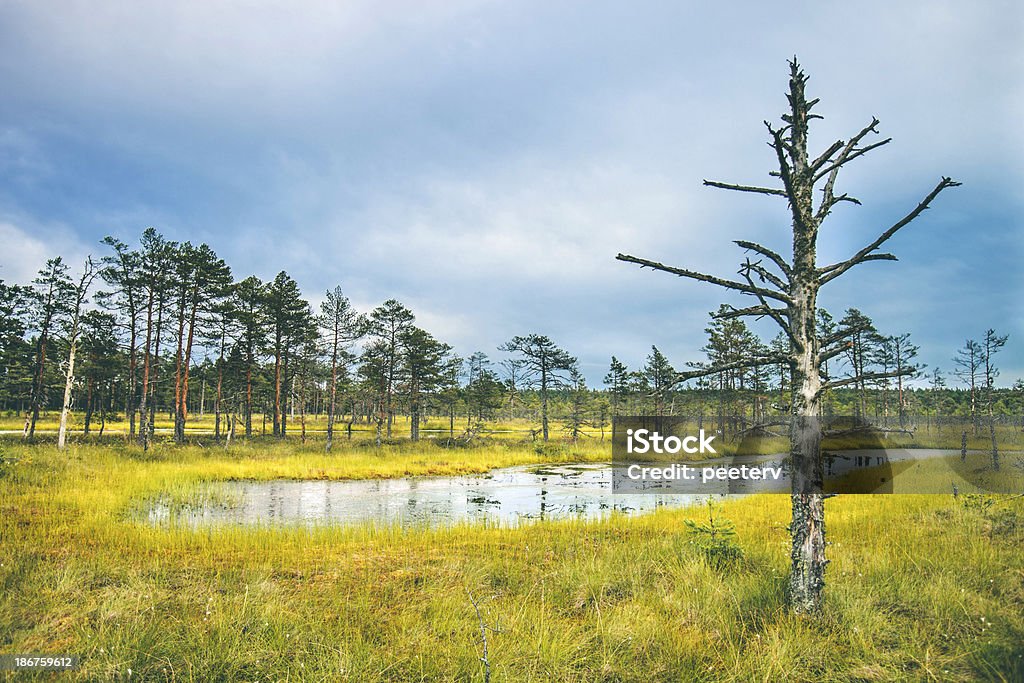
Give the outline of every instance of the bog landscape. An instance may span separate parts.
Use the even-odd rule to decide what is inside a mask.
[[[188,680],[891,680],[1013,680],[1022,674],[1024,500],[1008,491],[1024,488],[1024,383],[1000,387],[998,360],[1012,340],[990,328],[951,352],[955,371],[923,373],[910,334],[881,331],[855,307],[836,316],[814,305],[816,288],[862,261],[891,258],[877,248],[954,181],[944,178],[918,207],[845,263],[819,268],[812,257],[817,226],[841,198],[831,193],[838,168],[883,143],[862,143],[877,121],[807,165],[805,78],[795,62],[791,65],[789,126],[771,132],[785,189],[709,184],[789,198],[796,244],[791,262],[759,244],[744,241],[743,281],[729,281],[620,254],[620,259],[752,295],[761,303],[744,310],[725,304],[711,315],[704,355],[679,370],[656,348],[632,371],[613,356],[601,387],[590,388],[573,356],[542,333],[516,336],[498,348],[500,363],[479,350],[465,358],[416,324],[415,314],[395,299],[359,313],[338,287],[327,292],[316,312],[285,271],[266,283],[253,276],[238,280],[210,246],[171,242],[150,228],[135,246],[107,237],[107,253],[72,276],[58,256],[30,284],[4,284],[4,442],[0,467],[4,648],[20,652],[75,653],[86,676]],[[613,420],[639,415],[680,417],[717,456],[758,433],[764,453],[789,453],[793,495],[622,497],[608,491]],[[821,482],[824,451],[841,458],[908,451],[928,454],[915,465],[932,494],[827,495],[798,488],[802,477]],[[1002,495],[944,482],[946,461],[969,463],[970,471],[999,473]],[[835,435],[800,421],[854,415],[857,426]],[[781,328],[774,340],[762,340],[743,322],[746,316],[771,317]],[[823,205],[799,205],[819,179],[827,177]],[[345,487],[288,484],[333,481]]]
[[[566,241],[547,223],[515,261],[524,278],[486,259],[518,248],[519,213],[501,209],[496,231],[466,227],[432,259],[432,241],[448,239],[421,204],[366,215],[416,226],[396,236],[370,222],[357,228],[250,229],[233,194],[260,174],[235,178],[194,206],[239,211],[238,224],[203,233],[178,214],[140,209],[158,184],[184,206],[189,197],[119,167],[115,180],[138,191],[111,194],[125,211],[102,213],[116,228],[83,230],[65,244],[15,231],[4,258],[0,298],[0,678],[193,681],[1024,681],[1024,356],[1014,270],[989,265],[1020,251],[1018,219],[984,215],[970,183],[984,180],[942,165],[970,155],[902,157],[900,182],[884,186],[860,169],[880,167],[891,142],[878,118],[826,107],[831,93],[882,84],[851,66],[841,82],[816,81],[796,57],[775,64],[774,98],[735,120],[760,132],[760,167],[693,184],[735,215],[693,241],[665,224],[657,240],[595,218]],[[0,152],[21,144],[18,159],[0,165],[22,217],[65,205],[38,190],[56,170],[27,162],[31,145],[3,129]],[[287,191],[291,209],[317,217],[313,171],[282,144],[262,160],[306,182]],[[364,139],[373,163],[358,169],[369,176],[393,161],[392,131],[377,138],[340,108],[354,160]],[[388,127],[432,98],[431,81],[417,82],[380,113]],[[487,201],[467,180],[438,203],[453,222]],[[461,33],[423,53],[444,63],[480,46]],[[428,176],[440,178],[472,152],[431,150]],[[281,97],[267,120],[287,119],[295,74],[266,86]],[[943,244],[935,226],[975,238],[985,258]],[[444,94],[456,113],[480,107],[460,80]],[[702,133],[724,154],[735,148],[723,128]],[[701,104],[693,120],[710,122],[734,114]],[[120,142],[139,155],[145,136],[132,128]],[[231,147],[208,131],[187,144]],[[61,197],[86,197],[99,185],[73,185]],[[187,128],[189,114],[168,107],[166,120]],[[555,194],[560,183],[544,172],[534,182]],[[935,277],[915,257],[938,252]],[[397,193],[404,176],[396,170],[384,184]],[[665,208],[653,199],[638,223]],[[584,215],[582,200],[557,216]],[[739,270],[717,267],[724,250]],[[437,29],[401,27],[406,38]],[[640,96],[620,111],[651,106]],[[69,163],[77,183],[91,175]],[[885,197],[868,212],[871,190]]]

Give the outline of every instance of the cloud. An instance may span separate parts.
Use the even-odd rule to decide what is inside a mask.
[[[907,211],[944,173],[966,183],[892,243],[904,263],[874,265],[836,286],[829,305],[863,309],[941,349],[986,318],[1005,319],[1022,346],[1006,348],[1021,368],[1024,331],[1015,307],[1022,283],[1013,261],[1024,255],[1016,179],[1022,175],[1021,13],[1003,2],[801,3],[780,22],[777,8],[759,3],[719,6],[650,1],[625,5],[497,1],[286,3],[70,2],[0,4],[0,213],[10,216],[19,253],[0,258],[5,277],[48,246],[81,254],[107,233],[130,239],[152,224],[173,239],[210,242],[238,274],[267,278],[287,269],[312,299],[338,283],[361,308],[395,296],[412,307],[423,325],[464,352],[491,351],[511,335],[540,330],[582,357],[593,384],[612,353],[636,366],[655,343],[679,365],[700,356],[708,311],[728,299],[712,288],[613,261],[619,250],[731,277],[742,255],[731,239],[758,240],[784,253],[789,245],[787,206],[773,198],[702,189],[701,179],[771,183],[772,153],[761,120],[775,119],[785,106],[786,58],[797,53],[811,76],[811,95],[822,97],[811,143],[816,149],[858,130],[875,114],[894,143],[850,167],[840,186],[866,203],[838,209],[821,235],[822,260],[843,259]]]
[[[50,258],[61,256],[74,274],[80,270],[88,252],[73,233],[62,227],[38,227],[32,230],[27,230],[11,222],[0,220],[0,278],[10,283],[27,284],[32,281]]]

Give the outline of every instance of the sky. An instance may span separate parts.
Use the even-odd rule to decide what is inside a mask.
[[[709,312],[723,302],[750,305],[742,296],[613,260],[619,251],[732,278],[744,254],[731,240],[752,239],[785,253],[790,243],[786,204],[780,198],[707,189],[701,179],[769,185],[773,159],[762,120],[777,120],[786,107],[787,61],[796,54],[809,76],[808,96],[822,98],[811,134],[812,151],[854,134],[876,115],[892,143],[850,165],[838,183],[864,206],[840,205],[820,231],[821,262],[845,259],[916,206],[944,174],[962,182],[886,245],[901,261],[863,264],[824,289],[819,302],[837,315],[850,306],[864,311],[885,334],[910,333],[927,365],[950,373],[955,350],[990,327],[1011,337],[999,359],[1002,385],[1024,376],[1024,229],[1024,7],[1015,2],[720,3],[672,2],[385,2],[15,2],[0,2],[0,279],[26,283],[47,258],[59,254],[75,264],[105,253],[98,240],[110,234],[132,243],[151,225],[173,240],[209,243],[240,278],[254,274],[266,280],[285,269],[314,303],[337,284],[364,311],[394,297],[414,310],[418,324],[466,355],[479,349],[499,360],[498,346],[516,334],[544,333],[577,357],[591,385],[599,385],[613,354],[635,369],[656,344],[677,367],[701,358]],[[764,320],[754,328],[770,339],[776,333]]]

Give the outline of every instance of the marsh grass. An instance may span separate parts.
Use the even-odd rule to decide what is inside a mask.
[[[183,503],[203,494],[203,482],[242,478],[399,476],[472,472],[515,464],[552,461],[551,454],[523,445],[450,450],[407,446],[347,448],[331,456],[290,444],[250,443],[229,449],[156,447],[146,454],[125,445],[76,445],[61,455],[48,446],[4,446],[4,455],[17,459],[0,479],[0,652],[74,653],[83,657],[80,678],[166,680],[480,681],[479,624],[464,589],[472,590],[494,631],[489,637],[492,681],[755,681],[1024,680],[1024,506],[1019,498],[995,497],[988,506],[969,506],[951,496],[841,496],[828,500],[829,565],[826,610],[817,621],[793,616],[784,607],[789,497],[764,495],[726,501],[718,514],[732,522],[743,557],[721,569],[690,543],[684,520],[703,521],[707,511],[697,508],[599,520],[544,522],[516,528],[476,524],[404,531],[392,527],[213,528],[151,527],[128,514],[139,500],[164,493]],[[564,450],[564,461],[605,458],[602,450]]]
[[[483,432],[492,439],[519,440],[530,437],[531,430],[539,439],[540,422],[518,418],[490,420],[484,426]],[[421,422],[420,429],[426,435],[438,438],[464,435],[467,425],[465,420],[457,419],[449,432],[449,418],[430,417]],[[188,416],[186,434],[192,436],[212,435],[215,427],[215,416],[212,412],[201,415],[193,413]],[[25,415],[12,411],[0,414],[0,431],[21,432],[25,423]],[[324,439],[328,419],[324,415],[309,414],[306,419],[307,434],[312,438]],[[59,422],[59,411],[41,411],[36,433],[56,432]],[[108,417],[104,431],[110,435],[123,435],[129,427],[122,412]],[[395,415],[392,433],[397,438],[407,438],[410,430],[409,416]],[[377,430],[373,424],[357,421],[352,424],[352,432],[356,439],[372,438]],[[71,434],[81,437],[84,426],[84,412],[74,411],[69,414],[68,426]],[[173,416],[159,412],[155,417],[154,426],[158,433],[169,433],[174,427]],[[254,413],[252,417],[254,436],[263,436],[264,418],[270,430],[273,416]],[[335,439],[344,440],[347,432],[346,420],[350,416],[339,416],[335,426]],[[567,433],[563,422],[553,418],[550,425],[551,433],[556,440]],[[298,438],[301,432],[300,419],[290,417],[288,423],[289,436]],[[582,431],[587,439],[601,439],[603,430],[585,427]],[[94,415],[91,427],[91,436],[99,432],[100,420]],[[610,426],[604,430],[604,439],[610,438]],[[227,428],[222,415],[222,430]]]

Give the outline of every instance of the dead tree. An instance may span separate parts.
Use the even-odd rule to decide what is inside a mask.
[[[819,99],[805,99],[806,77],[795,59],[790,62],[789,109],[778,128],[765,120],[770,146],[775,152],[778,169],[768,174],[781,182],[781,187],[751,186],[704,180],[705,186],[780,197],[787,200],[792,222],[792,256],[789,260],[770,248],[743,239],[735,242],[749,254],[739,269],[740,280],[725,279],[620,253],[617,259],[683,277],[709,283],[755,298],[756,304],[742,308],[731,307],[716,314],[722,317],[769,317],[788,337],[788,352],[774,352],[679,374],[679,382],[731,369],[786,362],[792,374],[790,444],[792,476],[791,568],[788,599],[795,612],[815,613],[821,605],[826,564],[820,418],[822,414],[822,395],[826,390],[863,381],[897,376],[898,372],[869,372],[849,377],[830,378],[821,371],[823,363],[841,353],[857,327],[845,327],[828,336],[819,335],[814,327],[819,289],[861,263],[896,259],[895,255],[878,251],[894,234],[922,214],[942,191],[960,184],[944,176],[914,209],[847,260],[819,267],[815,254],[819,227],[837,205],[844,202],[860,204],[853,196],[836,191],[836,181],[842,167],[889,142],[890,138],[868,143],[869,135],[876,135],[879,122],[876,118],[848,140],[837,140],[813,159],[808,152],[808,122],[821,116],[811,113]],[[820,200],[814,201],[815,189],[820,190]]]
[[[76,356],[80,335],[82,308],[86,302],[88,291],[97,273],[92,257],[87,257],[80,280],[71,292],[74,299],[70,312],[67,331],[68,358],[65,376],[65,386],[58,430],[58,449],[64,450],[66,446],[66,441],[68,417],[72,407],[72,393],[75,377],[75,368]]]

